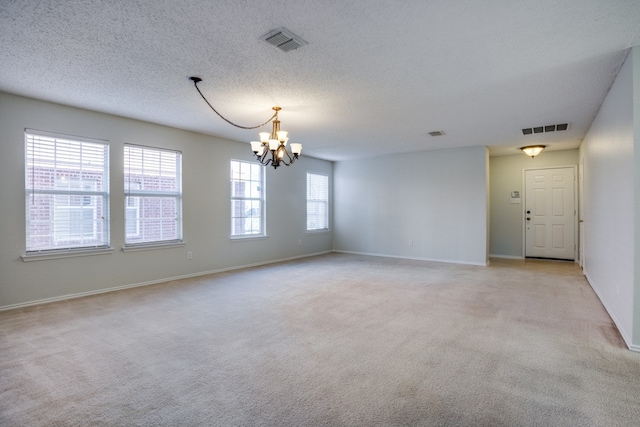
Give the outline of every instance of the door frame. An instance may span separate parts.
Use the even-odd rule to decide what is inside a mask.
[[[527,196],[526,191],[526,171],[536,170],[559,169],[569,168],[573,169],[574,175],[573,183],[574,201],[574,262],[579,264],[578,251],[579,233],[578,224],[578,219],[579,215],[578,208],[578,175],[577,177],[578,167],[576,163],[572,165],[562,165],[537,167],[523,168],[522,173],[522,179],[521,186],[523,195],[522,212],[522,258],[526,260],[526,200]]]
[[[579,243],[578,241],[579,255],[578,253],[579,262],[584,274],[585,268],[585,243],[584,216],[584,158],[581,158],[578,167],[578,201],[579,205],[578,210]]]

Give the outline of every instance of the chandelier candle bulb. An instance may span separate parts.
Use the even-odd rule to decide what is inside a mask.
[[[280,145],[280,143],[278,140],[274,139],[270,139],[268,145],[270,150],[272,151],[277,150]]]
[[[302,148],[302,144],[298,143],[292,143],[290,147],[291,147],[292,153],[296,156],[300,155]]]
[[[269,132],[261,132],[259,133],[260,141],[263,143],[268,143],[269,140],[271,135],[270,134]]]
[[[287,131],[286,131],[277,131],[277,139],[280,141],[285,141],[285,144],[288,139],[287,137],[288,133]]]
[[[262,143],[258,141],[252,141],[250,142],[252,150],[255,153],[262,151]]]

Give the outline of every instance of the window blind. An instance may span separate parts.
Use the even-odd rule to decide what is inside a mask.
[[[311,173],[307,173],[307,231],[318,230],[328,230],[328,210],[329,206],[328,197],[329,193],[328,184],[328,176]]]
[[[125,219],[125,246],[156,243],[182,242],[182,196],[181,173],[181,152],[129,144],[125,144],[124,151]]]
[[[264,198],[264,167],[257,163],[232,160],[230,180],[231,186],[231,237],[264,235],[264,214],[263,210]]]
[[[25,137],[26,252],[31,253],[52,250],[70,250],[84,248],[100,248],[109,246],[109,209],[108,142],[98,140],[62,135],[26,129]]]

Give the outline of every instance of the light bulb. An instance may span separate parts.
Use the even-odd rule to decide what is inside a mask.
[[[260,140],[263,143],[265,143],[269,141],[270,137],[271,136],[269,132],[259,132]]]
[[[258,141],[251,141],[250,144],[251,144],[251,148],[254,153],[256,153],[260,151],[261,147],[263,147],[262,143]]]
[[[286,131],[277,131],[277,138],[280,142],[281,141],[289,139],[287,138],[288,132]]]

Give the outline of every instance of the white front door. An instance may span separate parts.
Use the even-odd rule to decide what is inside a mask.
[[[575,260],[575,229],[576,222],[575,199],[575,168],[570,166],[565,168],[529,170],[525,170],[525,257],[532,257],[562,259]]]

